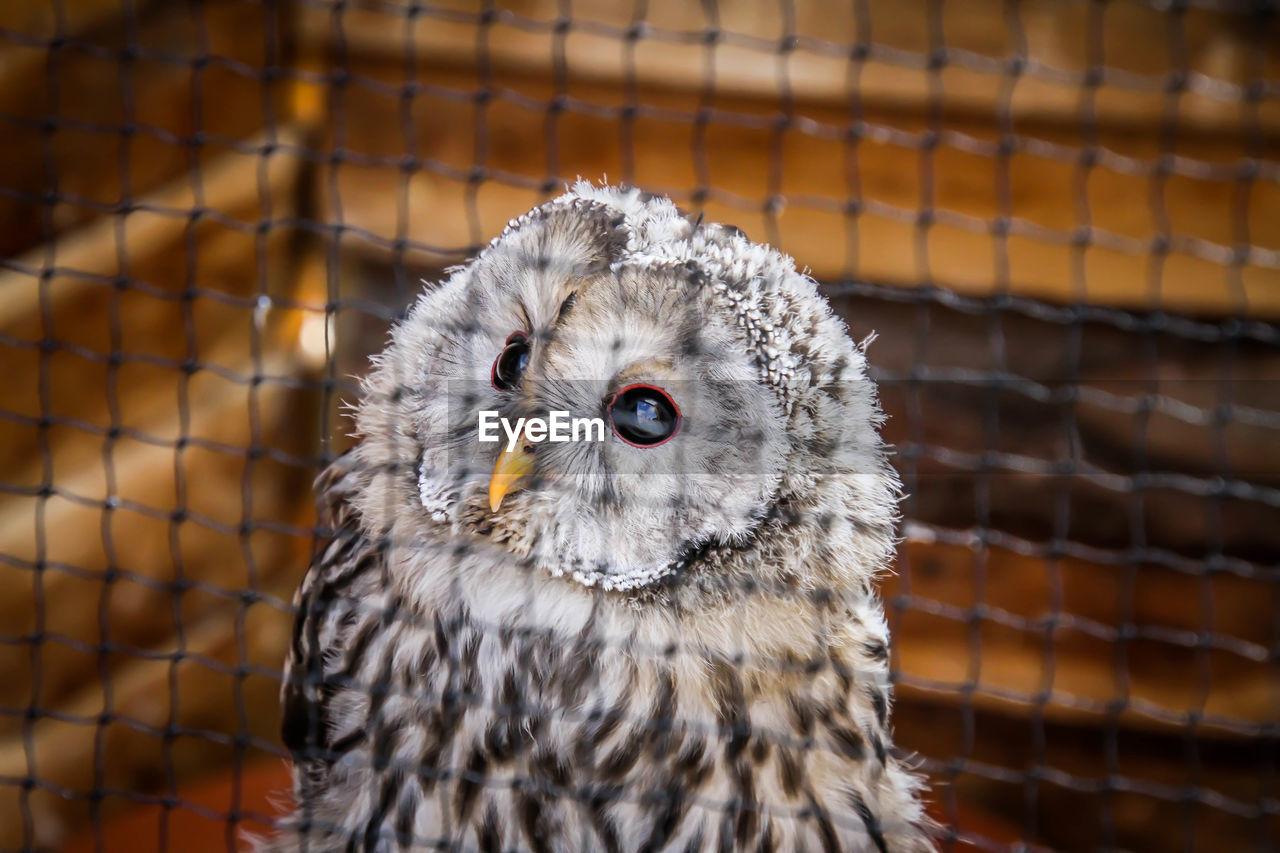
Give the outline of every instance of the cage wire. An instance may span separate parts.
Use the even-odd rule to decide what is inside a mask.
[[[179,815],[195,814],[227,850],[271,819],[245,782],[255,763],[288,757],[275,728],[293,593],[312,554],[343,545],[343,532],[309,513],[311,481],[350,445],[339,401],[358,399],[366,360],[423,286],[484,247],[507,217],[591,174],[580,128],[607,128],[619,154],[608,179],[669,196],[694,218],[747,218],[814,275],[855,338],[876,331],[869,354],[905,496],[895,572],[879,582],[891,633],[894,750],[919,762],[942,848],[1276,848],[1280,624],[1277,440],[1276,193],[1274,3],[1065,3],[1080,28],[1081,67],[1058,67],[1032,44],[1046,8],[1014,1],[982,8],[1002,29],[994,53],[948,43],[961,3],[752,4],[754,19],[712,0],[682,18],[658,3],[507,5],[379,1],[55,3],[0,30],[13,64],[35,62],[35,104],[7,99],[0,120],[16,142],[0,194],[22,226],[6,242],[3,350],[15,387],[0,410],[13,449],[6,454],[3,643],[2,849],[53,850],[80,832],[90,849],[113,849],[112,823],[145,807],[156,817],[134,836],[161,849],[195,849]],[[813,139],[840,153],[822,190],[792,190],[789,149]],[[1239,75],[1214,76],[1191,47],[1213,14],[1233,40]],[[1126,37],[1157,44],[1163,67],[1135,70],[1107,26],[1127,8],[1146,17]],[[884,176],[862,162],[872,148],[907,153],[909,206],[884,198]],[[978,216],[949,203],[955,158],[968,158],[995,212]],[[834,263],[821,264],[787,218],[812,214],[840,221]],[[757,193],[725,179],[736,137],[769,152]],[[1137,300],[1099,297],[1100,256],[1135,259]],[[806,57],[843,67],[834,109],[820,110],[809,79],[792,80]],[[1187,181],[1204,183],[1219,221],[1205,232],[1167,201]],[[1065,126],[1041,134],[1019,90],[1066,91]],[[1220,131],[1189,122],[1192,100],[1235,128],[1236,147],[1214,160],[1194,145]],[[1064,292],[1023,287],[1028,246],[1063,266]],[[920,96],[896,113],[875,100],[885,68],[921,82]],[[1070,176],[1048,212],[1025,205],[1024,182],[1058,167]],[[696,51],[696,76],[651,84],[662,49]],[[969,86],[995,94],[986,130],[956,129]],[[750,108],[726,51],[738,51],[770,93]],[[501,52],[514,32],[550,49],[504,72]],[[583,83],[583,46],[617,74],[608,93]],[[145,257],[143,225],[175,233],[166,264]],[[76,103],[96,73],[114,102],[106,118]],[[230,792],[210,806],[189,785],[216,767]],[[176,120],[166,124],[153,78],[178,78]],[[906,247],[911,275],[877,274],[876,254]],[[1114,98],[1158,104],[1117,131]],[[655,145],[645,122],[682,129],[689,146]],[[1137,195],[1147,220],[1135,227],[1108,214]],[[363,180],[382,198],[376,219],[356,215]],[[894,43],[900,15],[925,36],[913,50]],[[906,228],[907,243],[877,246],[881,221]],[[528,113],[535,137],[511,138],[512,113]],[[983,263],[986,288],[966,286],[963,263]],[[172,189],[156,190],[165,157],[177,163]],[[225,9],[239,38],[232,49],[217,33]],[[243,288],[220,258],[247,257]],[[366,127],[375,102],[397,133]],[[448,697],[466,709],[491,700],[463,690]],[[417,770],[467,780],[467,766]],[[226,191],[248,187],[248,204],[234,210]],[[533,152],[525,169],[511,168],[513,147]],[[807,25],[815,8],[839,41]],[[82,179],[88,162],[110,179],[100,186]],[[221,102],[224,87],[248,86],[249,97]],[[518,83],[545,61],[541,89]],[[372,38],[382,52],[375,74],[364,58]],[[1116,178],[1120,191],[1099,199],[1097,182]],[[374,705],[399,688],[370,683]],[[1174,270],[1194,285],[1169,297]],[[478,773],[478,785],[510,785],[509,778]],[[221,338],[210,311],[238,326]],[[451,191],[420,198],[422,180]],[[1185,294],[1221,293],[1217,308]],[[225,171],[214,154],[250,165]],[[638,658],[672,653],[634,645]],[[426,74],[454,62],[468,72]],[[138,403],[153,385],[161,404]]]

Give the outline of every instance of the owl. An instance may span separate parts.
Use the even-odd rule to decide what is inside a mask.
[[[294,809],[259,851],[479,849],[483,851],[932,850],[920,779],[891,745],[887,628],[873,582],[894,554],[899,483],[877,433],[882,417],[864,353],[792,260],[730,227],[690,219],[669,200],[632,189],[582,184],[517,219],[467,264],[421,295],[374,362],[354,411],[359,442],[322,475],[317,486],[327,538],[301,584],[283,694],[283,738],[294,760]]]

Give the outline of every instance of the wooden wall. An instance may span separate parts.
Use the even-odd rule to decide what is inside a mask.
[[[278,668],[288,637],[288,602],[309,553],[313,517],[308,494],[318,443],[317,393],[307,388],[296,347],[303,314],[292,306],[298,235],[287,223],[300,214],[305,161],[296,153],[308,132],[290,118],[285,90],[261,81],[278,16],[253,3],[138,4],[68,3],[60,25],[46,3],[7,3],[0,19],[0,210],[0,369],[8,379],[0,413],[0,634],[0,847],[52,846],[77,829],[213,768],[226,767],[277,741]],[[61,35],[66,41],[56,51],[31,45]],[[29,792],[15,780],[36,779]]]
[[[1010,292],[1047,300],[1220,314],[1243,310],[1270,318],[1280,311],[1280,191],[1274,159],[1280,107],[1269,97],[1255,110],[1195,91],[1171,97],[1110,83],[1084,95],[1078,77],[1102,60],[1111,74],[1161,75],[1170,66],[1159,14],[1132,3],[1112,4],[1101,21],[1103,60],[1091,59],[1088,4],[1025,3],[1011,34],[1000,3],[868,2],[865,27],[836,3],[796,3],[796,21],[782,20],[776,3],[721,3],[722,40],[710,52],[699,36],[709,25],[695,3],[647,3],[646,36],[627,49],[628,4],[576,2],[568,31],[556,33],[557,5],[549,0],[520,4],[486,24],[474,4],[460,4],[455,15],[420,13],[411,25],[402,4],[336,11],[304,6],[305,31],[332,49],[324,63],[350,73],[347,85],[327,91],[329,140],[349,154],[325,185],[326,198],[347,224],[385,242],[401,236],[454,253],[484,242],[507,221],[576,176],[620,180],[660,189],[800,258],[819,279],[859,277],[908,286],[930,283],[968,294]],[[1191,80],[1209,73],[1231,91],[1252,73],[1251,37],[1278,39],[1280,30],[1249,34],[1231,15],[1186,14],[1186,63]],[[1026,44],[1027,68],[1017,76],[999,72],[1018,42]],[[907,66],[945,46],[949,60],[937,73]],[[1156,265],[1149,252],[1152,237],[1164,233],[1172,250]],[[1241,190],[1237,170],[1251,161],[1264,177]],[[400,159],[411,154],[423,164],[402,187]],[[1229,270],[1230,251],[1243,242],[1252,247],[1245,262]],[[849,49],[863,42],[874,48],[865,62],[850,62]],[[1097,162],[1082,167],[1081,151],[1093,136]],[[1072,253],[1078,229],[1091,229],[1085,251]],[[940,7],[941,32],[931,37],[925,22]],[[790,32],[797,46],[785,54],[774,49]],[[1156,175],[1160,156],[1169,156],[1171,175]],[[434,217],[439,209],[467,210],[468,216]],[[406,110],[401,94],[407,85],[416,91]],[[1259,60],[1275,72],[1273,48]],[[1068,81],[1047,80],[1044,65]],[[478,165],[483,183],[468,184]]]

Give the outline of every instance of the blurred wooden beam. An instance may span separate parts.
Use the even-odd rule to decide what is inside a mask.
[[[55,491],[47,500],[33,494],[6,494],[0,500],[0,617],[6,642],[0,645],[0,668],[10,676],[0,686],[0,776],[41,780],[29,801],[41,845],[55,845],[64,834],[86,825],[91,814],[90,794],[98,788],[127,793],[104,799],[101,814],[107,817],[131,805],[129,795],[164,789],[170,767],[176,783],[245,757],[230,742],[241,734],[269,744],[277,740],[279,680],[270,675],[281,667],[291,619],[286,603],[308,562],[313,511],[309,485],[315,472],[305,461],[316,440],[318,401],[283,384],[292,373],[292,359],[272,346],[256,366],[243,343],[233,336],[203,352],[208,367],[187,378],[167,369],[121,393],[122,408],[132,411],[142,397],[157,416],[131,425],[148,441],[125,436],[110,441],[70,427],[50,430]],[[22,846],[22,800],[18,787],[0,786],[0,848]],[[167,739],[159,733],[169,724],[195,735]],[[257,387],[247,383],[257,368],[270,378]],[[29,707],[37,714],[28,730],[23,711]],[[185,407],[174,386],[187,383]],[[218,371],[239,373],[242,381],[222,377]],[[25,637],[39,637],[34,654]]]
[[[1221,574],[1197,578],[1145,565],[1128,569],[1072,559],[1041,560],[995,547],[981,549],[908,539],[894,573],[881,588],[889,608],[900,697],[907,701],[976,708],[1016,718],[1040,717],[1056,723],[1098,726],[1111,720],[1128,730],[1184,733],[1190,716],[1213,718],[1196,727],[1199,737],[1246,738],[1255,736],[1275,718],[1274,672],[1268,651],[1274,611],[1267,583]],[[1198,645],[1205,634],[1210,645]]]
[[[273,829],[258,816],[275,818],[284,814],[282,803],[288,800],[292,785],[291,766],[279,757],[257,758],[223,772],[210,773],[200,772],[197,778],[179,790],[179,807],[171,809],[152,803],[132,805],[101,826],[79,833],[59,853],[95,853],[127,847],[131,853],[168,853],[179,850],[189,853],[237,853],[244,850],[243,838],[249,834],[258,836],[269,835]],[[232,825],[232,815],[239,816]]]
[[[944,706],[899,693],[893,712],[896,745],[913,752],[931,779],[930,812],[944,823],[995,841],[1003,840],[970,816],[992,813],[1011,823],[1024,849],[1077,850],[1115,849],[1146,850],[1197,849],[1223,851],[1247,850],[1280,831],[1280,816],[1269,814],[1265,802],[1274,796],[1272,769],[1280,751],[1277,739],[1189,739],[1187,729],[1165,733],[1067,724],[1037,717],[1016,717],[961,704]],[[1002,846],[977,844],[976,849],[1006,849]]]
[[[304,131],[293,123],[255,134],[264,119],[261,81],[213,64],[201,80],[226,117],[196,125],[242,141],[201,145],[198,160],[179,142],[176,157],[149,149],[143,133],[132,141],[132,210],[59,219],[60,239],[6,262],[0,276],[0,365],[11,380],[0,420],[0,551],[8,560],[0,569],[0,669],[10,675],[0,689],[0,777],[29,776],[73,794],[36,789],[29,802],[42,846],[86,822],[93,788],[140,792],[162,788],[167,766],[181,779],[233,760],[235,730],[269,742],[277,737],[276,678],[233,672],[241,664],[279,669],[290,619],[284,607],[307,562],[318,404],[300,387],[299,335],[308,313],[295,306],[294,254]],[[212,38],[211,51],[261,62],[261,8],[217,1],[188,9],[168,5],[157,20],[145,17],[141,41],[158,50],[181,51],[183,39],[165,41],[181,23]],[[193,75],[166,67],[163,88],[148,87],[141,60],[131,83],[159,116],[193,115]],[[66,174],[110,195],[123,167],[118,157],[102,157],[73,152]],[[0,787],[0,847],[22,846],[22,792]],[[219,95],[217,77],[237,74],[244,99]],[[154,732],[169,723],[206,735],[165,739]],[[107,75],[83,89],[87,95],[118,87],[124,81]],[[28,754],[21,709],[37,710]],[[35,222],[31,207],[19,204],[0,210]],[[118,812],[125,799],[108,796],[102,813]],[[176,677],[178,702],[170,708],[167,678]],[[246,590],[269,597],[258,604],[241,597]],[[40,634],[34,659],[25,637]],[[0,134],[0,148],[24,138]],[[259,151],[269,141],[280,146],[268,155]]]
[[[294,551],[310,537],[270,529],[270,522],[311,524],[310,455],[318,422],[318,403],[300,389],[299,338],[305,313],[294,305],[293,230],[278,223],[296,212],[300,159],[286,150],[301,138],[297,128],[283,128],[275,139],[287,148],[265,159],[253,149],[267,139],[248,140],[252,153],[231,152],[206,164],[199,190],[185,176],[141,199],[138,211],[94,222],[13,263],[0,277],[0,369],[10,376],[11,395],[0,420],[0,459],[6,472],[0,498],[0,550],[11,562],[0,569],[0,621],[10,642],[0,646],[0,661],[15,677],[0,686],[0,706],[54,709],[72,692],[131,658],[128,649],[146,649],[253,587],[287,600],[306,560]],[[20,638],[41,629],[50,632],[35,665]],[[22,719],[11,714],[0,718],[0,732],[14,733]],[[53,276],[41,276],[47,257],[54,260]],[[202,216],[190,217],[198,193]],[[172,583],[195,585],[179,594]],[[117,650],[95,652],[104,641]]]
[[[279,678],[258,673],[278,670],[290,638],[288,615],[263,602],[242,609],[229,604],[185,625],[181,643],[171,638],[114,667],[108,679],[86,681],[78,692],[57,706],[58,715],[36,719],[29,739],[16,732],[0,738],[0,776],[11,778],[37,777],[41,785],[28,794],[15,786],[0,786],[0,845],[14,850],[24,846],[24,807],[34,816],[35,850],[57,847],[90,821],[95,809],[89,796],[95,791],[124,792],[105,797],[95,810],[105,819],[136,805],[129,798],[184,785],[186,780],[238,762],[260,760],[264,751],[252,742],[275,742],[278,729]],[[201,733],[194,736],[165,737],[168,728]],[[237,749],[232,740],[246,738],[246,745]],[[246,676],[236,675],[238,667],[248,667]]]
[[[19,293],[22,297],[8,296],[0,303],[0,328],[38,317],[39,306],[21,285],[45,267],[51,257],[57,269],[75,273],[74,282],[59,291],[57,299],[66,299],[99,285],[95,280],[130,274],[120,261],[152,256],[180,241],[197,208],[201,217],[224,217],[252,229],[268,215],[264,201],[278,208],[273,212],[277,217],[293,207],[302,160],[290,150],[302,145],[302,129],[287,124],[270,133],[258,132],[243,141],[242,150],[229,150],[197,169],[183,174],[134,201],[133,210],[94,221],[65,236],[54,248],[40,246],[10,260],[0,272],[0,287],[6,294]],[[264,155],[261,150],[271,142],[281,149]],[[173,282],[158,282],[154,286],[176,289]],[[57,312],[58,303],[48,307]]]
[[[14,41],[14,36],[33,39],[76,38],[122,17],[123,9],[120,0],[78,0],[72,3],[50,3],[45,0],[8,0],[0,10],[0,29],[10,31],[9,39]],[[0,54],[0,79],[4,79],[15,67],[22,66],[36,59],[36,54],[9,50]],[[134,5],[139,10],[155,0],[141,0]]]
[[[1103,128],[1158,129],[1171,103],[1166,82],[1183,60],[1188,80],[1177,98],[1179,132],[1217,135],[1280,131],[1280,101],[1258,99],[1256,120],[1241,106],[1253,63],[1280,63],[1280,21],[1240,10],[1192,8],[1177,16],[1145,3],[1119,2],[1100,8],[1035,0],[1012,5],[997,0],[942,5],[925,0],[875,0],[855,5],[833,0],[782,5],[765,0],[718,5],[712,17],[699,3],[653,2],[640,7],[601,0],[578,0],[567,17],[557,0],[533,0],[495,9],[478,0],[411,8],[410,0],[391,0],[367,5],[310,0],[299,8],[302,38],[314,42],[340,39],[343,53],[357,60],[375,58],[471,69],[482,64],[501,75],[549,77],[558,63],[571,91],[581,82],[649,90],[699,92],[710,78],[716,96],[779,103],[846,105],[855,95],[864,107],[923,114],[936,105],[948,112],[993,116],[1005,111],[1020,128],[1049,123],[1077,127],[1087,114]],[[1100,54],[1106,71],[1097,82],[1092,105],[1081,101],[1084,77]],[[929,66],[933,55],[942,57],[935,70]]]
[[[137,199],[192,167],[226,151],[226,141],[248,138],[271,120],[283,124],[290,120],[285,83],[265,80],[265,65],[283,60],[278,7],[222,0],[193,4],[88,0],[53,4],[23,0],[0,9],[0,256],[12,255],[111,211],[122,202]]]
[[[14,677],[0,684],[0,706],[10,710],[30,705],[53,710],[77,686],[100,678],[99,667],[114,667],[131,656],[129,650],[158,643],[213,610],[235,602],[243,589],[257,589],[287,601],[305,565],[312,514],[309,484],[315,471],[304,461],[317,418],[310,398],[271,380],[256,388],[203,371],[190,379],[187,409],[172,405],[173,383],[156,383],[149,392],[171,400],[167,413],[136,428],[147,440],[125,436],[113,441],[56,430],[51,497],[23,491],[0,496],[0,551],[8,561],[0,572],[0,621],[10,642],[0,645],[0,666]],[[285,376],[286,360],[271,354],[263,363],[276,376]],[[44,635],[35,663],[20,637]],[[0,716],[0,734],[21,726],[19,716]],[[251,368],[248,359],[217,364],[230,371]],[[104,641],[116,651],[97,652]]]
[[[304,82],[331,105],[325,146],[343,149],[341,161],[316,175],[325,214],[348,227],[341,244],[352,252],[394,256],[398,240],[407,240],[406,261],[425,264],[455,262],[499,232],[509,219],[548,197],[575,177],[621,180],[672,195],[682,204],[783,248],[820,279],[863,278],[907,287],[927,283],[982,297],[1003,292],[1059,303],[1084,303],[1212,316],[1280,317],[1280,176],[1267,159],[1242,193],[1239,168],[1257,155],[1247,133],[1178,133],[1171,175],[1156,168],[1169,151],[1160,123],[1097,129],[1104,151],[1093,166],[1081,167],[1081,116],[1077,111],[1015,131],[1022,141],[1001,155],[1001,117],[978,109],[945,109],[936,123],[925,109],[888,98],[862,103],[862,124],[852,124],[845,98],[787,102],[775,92],[723,91],[724,77],[708,101],[696,85],[653,87],[634,96],[611,75],[558,76],[549,34],[539,65],[503,64],[499,44],[489,65],[476,68],[474,41],[415,44],[416,62],[388,58],[391,45],[405,44],[392,16],[382,16],[385,51],[336,53],[327,60],[351,76],[332,90]],[[360,16],[336,15],[329,26],[345,28]],[[632,119],[622,118],[633,97],[639,108]],[[1246,228],[1250,246],[1236,252]],[[324,42],[310,46],[313,53],[333,47]],[[655,57],[643,67],[667,67]]]
[[[39,418],[58,417],[84,420],[104,431],[113,426],[111,406],[118,406],[116,427],[134,424],[151,413],[136,409],[146,401],[130,383],[175,376],[182,363],[228,331],[240,341],[235,363],[249,368],[254,337],[285,318],[296,326],[298,318],[292,310],[259,311],[258,297],[291,297],[291,228],[278,224],[260,235],[256,228],[267,219],[287,219],[294,210],[300,178],[301,160],[284,149],[266,158],[256,153],[229,152],[204,165],[197,185],[186,175],[140,199],[137,209],[127,215],[103,217],[65,236],[50,248],[39,247],[7,264],[0,277],[0,366],[11,378],[6,408],[0,415],[0,464],[16,473],[39,452]],[[275,136],[280,145],[296,145],[302,136],[297,128],[284,127]],[[190,217],[198,193],[203,212],[198,222]],[[246,140],[251,149],[266,143],[266,136]],[[40,276],[51,260],[55,273],[46,280]],[[113,368],[109,361],[113,352],[123,359]]]

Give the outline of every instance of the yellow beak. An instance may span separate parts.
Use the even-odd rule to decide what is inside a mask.
[[[520,442],[514,449],[503,451],[498,458],[489,485],[489,500],[492,511],[496,512],[507,494],[524,487],[518,483],[531,472],[533,467],[533,450]]]

